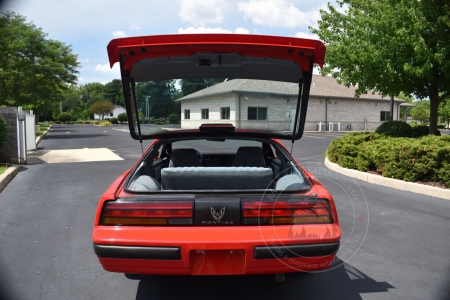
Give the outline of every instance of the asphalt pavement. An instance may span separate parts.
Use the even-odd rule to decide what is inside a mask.
[[[141,154],[141,147],[138,141],[133,141],[123,126],[103,127],[88,125],[54,125],[39,145],[36,153],[30,155],[30,164],[21,170],[0,195],[0,299],[9,299],[239,299],[450,299],[450,261],[448,257],[450,246],[448,231],[450,227],[450,201],[420,195],[371,184],[331,172],[323,166],[323,154],[331,140],[343,134],[337,133],[306,133],[302,140],[294,143],[293,154],[302,165],[310,170],[332,193],[337,205],[343,235],[337,261],[330,270],[323,272],[286,274],[287,283],[276,283],[275,275],[199,277],[175,276],[151,276],[140,279],[129,279],[122,274],[110,273],[103,270],[93,251],[91,237],[93,221],[98,199],[115,178],[134,164]],[[38,158],[53,150],[93,149],[106,148],[123,160],[92,161],[64,163],[49,163]],[[144,149],[149,145],[149,141],[143,142]]]

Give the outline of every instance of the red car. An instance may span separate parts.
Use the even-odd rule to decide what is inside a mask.
[[[314,63],[322,67],[326,47],[319,41],[287,37],[228,34],[193,34],[148,36],[113,39],[108,46],[110,65],[120,64],[130,134],[136,140],[154,140],[132,169],[125,171],[108,189],[99,200],[92,235],[95,253],[106,271],[136,274],[221,275],[282,273],[327,269],[331,265],[339,248],[341,234],[335,205],[332,196],[314,176],[300,166],[279,140],[286,139],[295,143],[303,134]],[[150,116],[169,115],[174,122],[181,113],[179,124],[169,124],[164,120],[153,120]]]

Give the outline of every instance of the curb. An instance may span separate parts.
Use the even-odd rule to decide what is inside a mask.
[[[51,124],[49,128],[42,134],[36,138],[36,148],[40,142],[41,141],[43,137],[45,137],[52,126],[54,124]]]
[[[17,165],[9,167],[1,176],[0,174],[0,192],[4,191],[3,190],[8,184],[16,175],[22,167],[23,166]]]
[[[396,189],[434,197],[447,200],[450,200],[450,189],[444,189],[426,185],[394,179],[355,170],[351,169],[344,168],[335,163],[330,162],[326,156],[324,162],[325,166],[329,169],[338,173],[357,179],[371,183],[388,187]]]

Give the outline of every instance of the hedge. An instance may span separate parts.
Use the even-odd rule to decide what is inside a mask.
[[[418,138],[396,138],[374,133],[369,133],[350,133],[338,139],[333,140],[325,153],[330,161],[338,164],[343,167],[363,171],[375,171],[385,177],[393,178],[413,182],[421,180],[428,180],[436,182],[442,182],[448,187],[450,187],[450,135],[440,136],[429,135]]]
[[[7,137],[7,127],[5,119],[1,116],[0,117],[0,149],[6,143]]]

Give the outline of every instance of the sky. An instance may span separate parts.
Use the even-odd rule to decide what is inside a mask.
[[[309,33],[308,26],[316,27],[320,16],[320,9],[326,9],[329,1],[291,0],[168,0],[161,1],[149,0],[136,0],[132,1],[114,0],[10,0],[2,4],[1,11],[11,10],[26,17],[28,22],[32,22],[44,32],[48,34],[48,38],[58,40],[71,46],[73,53],[77,54],[80,65],[77,83],[84,84],[95,82],[106,83],[114,79],[120,79],[118,62],[112,70],[109,65],[106,46],[114,38],[163,34],[198,33],[224,33],[257,34],[287,36],[307,38],[319,38]]]

